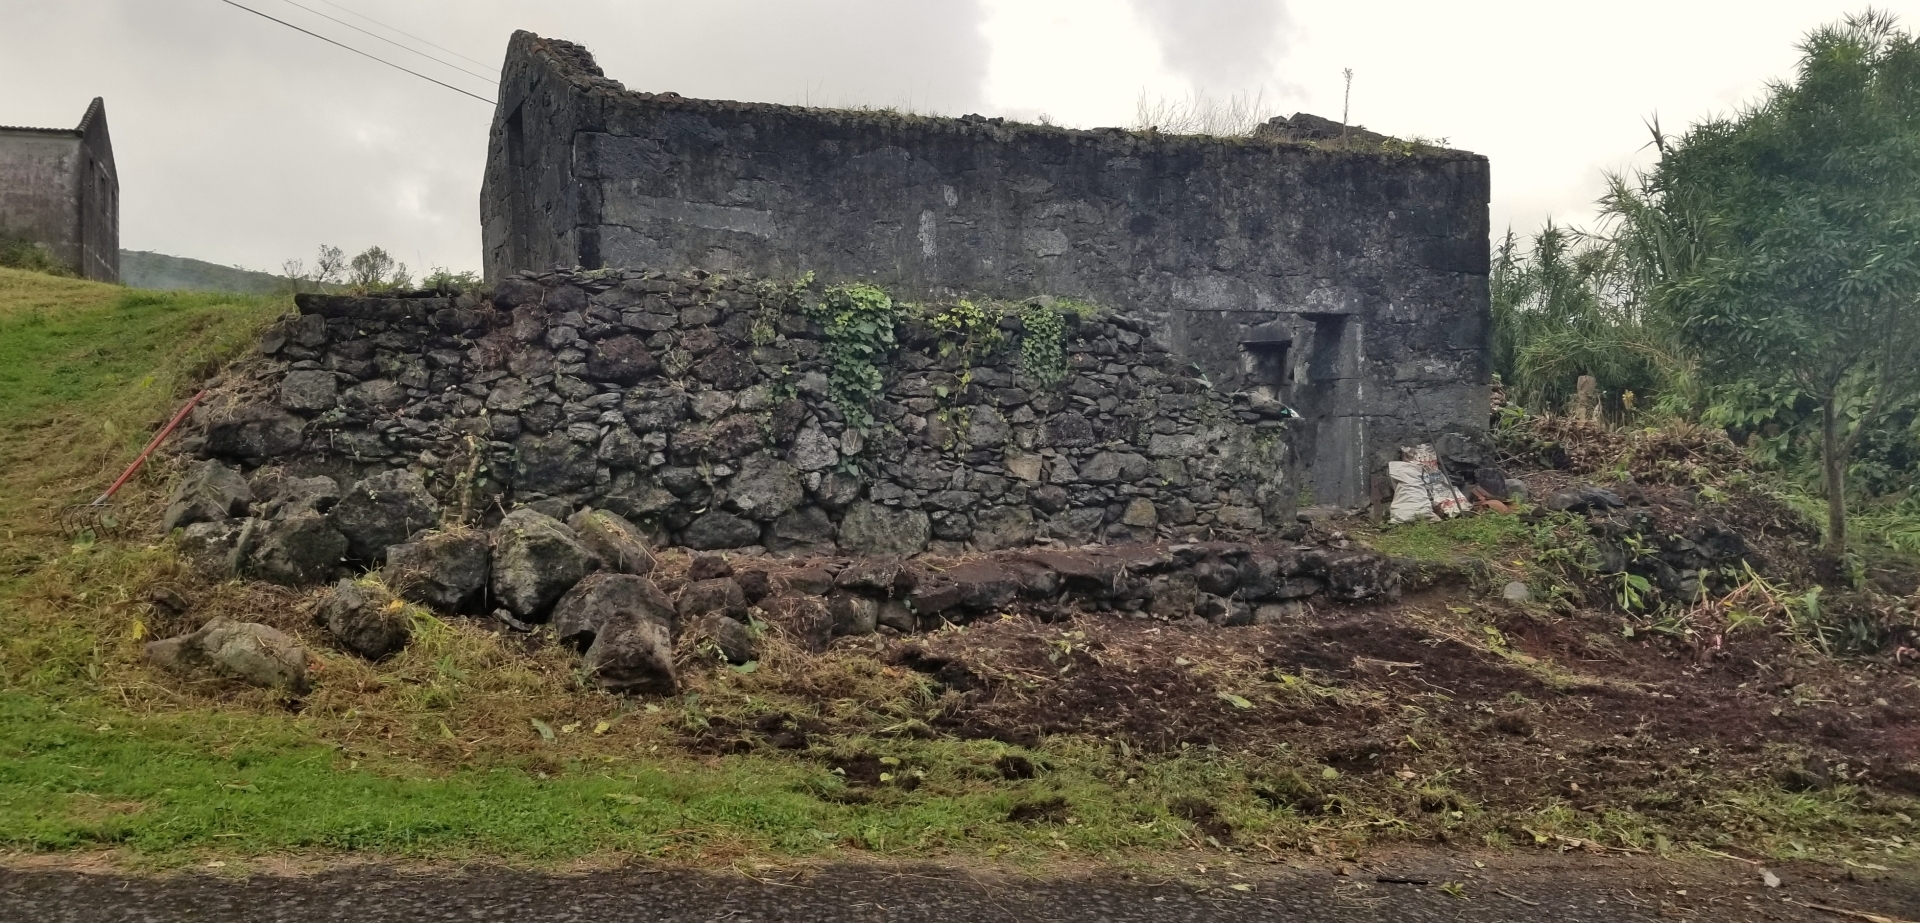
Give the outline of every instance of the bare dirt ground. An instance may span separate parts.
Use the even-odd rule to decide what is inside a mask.
[[[530,919],[553,923],[812,921],[1241,921],[1430,921],[1615,923],[1619,921],[1856,921],[1900,923],[1920,917],[1920,878],[1908,873],[1837,874],[1813,865],[1761,869],[1740,862],[1434,851],[1383,852],[1364,864],[1297,863],[1263,868],[1194,866],[1180,875],[1064,874],[1023,875],[929,866],[751,866],[704,872],[637,866],[564,875],[486,866],[337,866],[298,873],[252,871],[236,865],[159,877],[130,877],[39,863],[0,862],[0,920],[42,923],[225,923],[349,921],[364,923]]]

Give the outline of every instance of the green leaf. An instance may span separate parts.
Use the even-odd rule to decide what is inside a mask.
[[[759,666],[758,661],[748,661],[731,667],[734,672],[742,674],[748,674],[756,672]]]
[[[556,739],[556,735],[551,725],[540,719],[531,719],[532,727],[537,730],[539,734],[544,741],[552,742]]]
[[[1239,695],[1226,692],[1218,692],[1218,697],[1237,708],[1244,709],[1249,709],[1253,707],[1253,703],[1247,699]]]

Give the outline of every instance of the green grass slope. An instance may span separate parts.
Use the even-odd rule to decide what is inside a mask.
[[[280,275],[211,263],[206,261],[151,252],[122,250],[120,254],[122,283],[133,288],[174,291],[183,290],[268,295],[277,294],[288,290],[288,280]]]

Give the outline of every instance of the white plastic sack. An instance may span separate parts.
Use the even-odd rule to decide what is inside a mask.
[[[1394,523],[1401,523],[1457,516],[1469,508],[1469,501],[1436,466],[1408,461],[1397,461],[1388,463],[1388,475],[1397,484],[1389,515]]]

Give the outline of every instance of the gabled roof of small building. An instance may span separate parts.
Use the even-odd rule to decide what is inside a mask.
[[[0,131],[27,132],[82,137],[96,120],[104,117],[104,99],[96,96],[91,102],[80,123],[75,128],[54,128],[27,126],[0,125]]]

